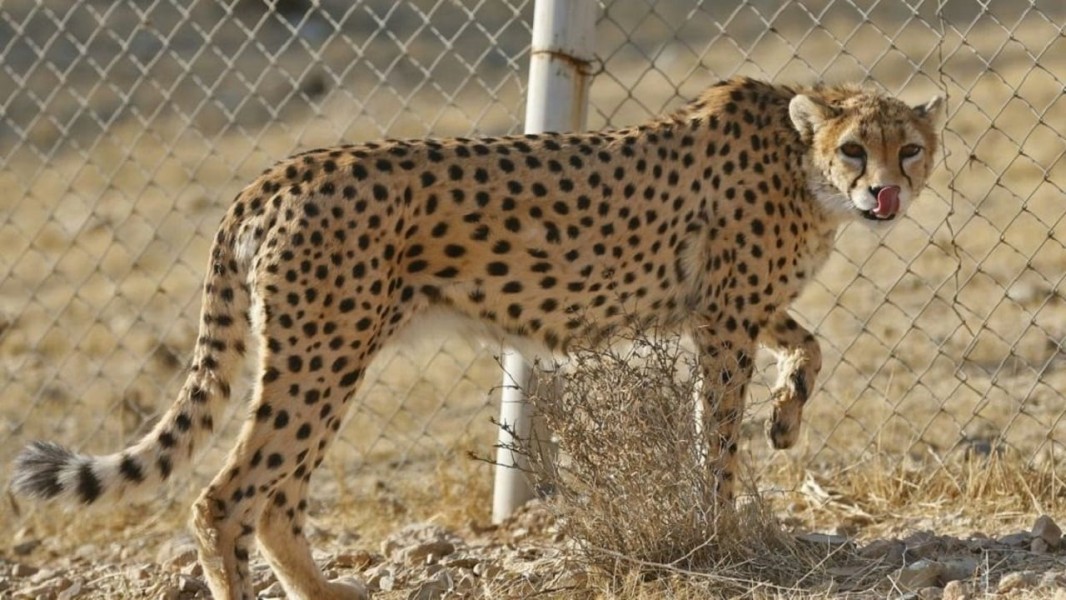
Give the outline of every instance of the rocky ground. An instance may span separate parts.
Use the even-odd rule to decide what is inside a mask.
[[[456,532],[431,524],[412,524],[387,537],[377,552],[362,550],[337,550],[316,553],[320,565],[330,579],[358,579],[377,597],[414,598],[427,600],[448,597],[524,597],[553,590],[579,589],[584,586],[584,572],[567,558],[566,545],[545,510],[534,507],[522,512],[502,527],[471,525],[466,531]],[[77,598],[158,598],[170,600],[210,598],[191,538],[186,535],[159,550],[156,562],[130,562],[123,559],[122,547],[112,547],[112,557],[105,556],[99,547],[41,567],[19,557],[33,553],[38,542],[28,542],[14,547],[9,557],[0,556],[0,597],[66,600]],[[254,579],[259,598],[285,598],[284,592],[264,561],[253,561]]]
[[[536,504],[500,527],[470,527],[464,531],[452,531],[431,524],[409,525],[386,538],[378,551],[339,550],[343,542],[317,557],[329,578],[362,580],[375,598],[430,600],[445,598],[562,598],[631,597],[627,592],[611,591],[603,575],[585,567],[574,548],[559,531],[549,510]],[[1009,598],[1066,598],[1066,549],[1059,526],[1050,518],[1042,515],[1029,530],[993,537],[978,534],[962,538],[921,531],[899,539],[880,539],[858,542],[843,536],[813,533],[795,535],[799,548],[826,554],[824,573],[812,573],[808,582],[797,582],[792,590],[777,588],[774,597],[913,598],[955,600],[986,597]],[[94,549],[89,558],[76,556],[44,566],[22,559],[35,549],[32,541],[13,548],[10,556],[0,557],[0,597],[58,600],[81,598],[156,598],[170,600],[189,600],[209,597],[191,541],[187,538],[162,548],[156,562],[124,561],[119,547],[110,558]],[[266,565],[259,561],[252,566],[259,598],[283,598],[285,594]],[[761,582],[751,581],[752,596],[761,597],[756,591]],[[687,574],[697,580],[699,573]]]

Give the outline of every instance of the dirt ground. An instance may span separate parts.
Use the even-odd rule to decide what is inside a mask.
[[[467,598],[828,598],[1038,598],[1059,599],[1066,595],[1066,543],[1056,522],[1028,501],[1047,501],[1046,477],[1004,475],[1024,470],[1014,465],[984,465],[985,473],[961,481],[965,498],[954,497],[941,486],[952,484],[927,474],[886,479],[882,472],[850,489],[858,481],[809,476],[796,495],[773,511],[783,517],[773,525],[773,553],[760,559],[767,569],[738,569],[730,565],[696,571],[673,565],[620,561],[609,571],[588,559],[549,505],[535,500],[499,526],[486,523],[484,514],[462,515],[451,506],[431,515],[423,514],[416,494],[398,494],[386,481],[378,481],[368,507],[346,502],[339,507],[313,501],[310,534],[319,564],[330,579],[361,582],[375,598],[416,599]],[[173,513],[162,517],[155,507],[136,507],[122,518],[103,518],[91,535],[74,529],[68,541],[24,536],[0,557],[0,594],[14,598],[145,598],[192,599],[209,597],[189,534],[175,533]],[[267,566],[259,558],[253,560],[253,575],[259,598],[281,598],[285,595]],[[473,499],[488,504],[487,488],[463,489],[463,500],[446,492],[454,483],[441,482],[445,501],[468,507]],[[383,530],[357,527],[369,507],[394,523]],[[889,488],[903,481],[927,488],[906,494],[922,506],[911,506]],[[1062,481],[1058,482],[1049,507],[1062,515]],[[1026,486],[1034,496],[1022,498]],[[753,546],[767,541],[751,539]]]
[[[1054,544],[1035,553],[1032,539],[995,540],[1031,529],[1041,513],[1066,523],[1059,480],[1066,430],[1064,390],[1066,231],[1062,199],[1066,190],[1066,44],[1057,3],[1023,10],[1003,1],[979,19],[961,9],[946,22],[902,18],[882,1],[865,20],[838,6],[815,19],[797,5],[783,8],[770,29],[750,6],[729,14],[724,3],[690,13],[683,3],[651,9],[645,2],[616,2],[597,31],[600,65],[591,93],[590,128],[629,124],[676,105],[719,77],[740,73],[787,81],[869,79],[914,103],[947,92],[949,111],[942,165],[924,199],[883,241],[854,226],[841,233],[839,251],[796,308],[822,341],[826,363],[799,449],[773,455],[762,440],[768,370],[764,361],[745,432],[751,476],[789,531],[844,535],[852,541],[820,540],[840,556],[854,557],[874,541],[903,543],[905,562],[872,569],[879,578],[931,555],[980,557],[972,589],[993,594],[1007,573],[1034,571],[1012,594],[1052,595],[1062,587],[1063,555]],[[417,14],[432,3],[367,3],[346,21],[345,35],[325,35],[340,4],[324,1],[324,13],[294,24],[242,6],[230,16],[205,1],[184,16],[162,4],[141,13],[89,3],[14,1],[1,6],[0,99],[0,219],[0,483],[8,481],[10,458],[30,439],[54,439],[88,451],[112,451],[148,428],[176,392],[195,334],[201,277],[212,232],[230,197],[273,160],[300,149],[365,138],[509,132],[520,127],[529,7],[522,3],[444,3],[432,11],[433,29]],[[500,376],[494,349],[451,338],[400,346],[378,360],[341,439],[316,478],[317,546],[337,576],[394,573],[385,597],[408,597],[429,580],[489,597],[620,593],[596,575],[568,569],[550,517],[488,527],[490,469],[461,459],[469,449],[487,455],[497,432],[491,423]],[[0,505],[0,530],[13,532],[0,546],[0,593],[38,597],[195,597],[203,592],[180,532],[191,493],[211,475],[234,431],[231,422],[193,480],[160,491],[158,503],[89,519],[35,507],[9,496]],[[915,507],[899,489],[870,500],[862,483],[838,484],[848,473],[878,470],[880,481],[974,456],[1000,458],[1053,479],[1040,495],[1021,489],[965,497],[933,493]],[[401,573],[411,557],[380,546],[410,523],[430,523],[456,549],[417,576]],[[800,585],[799,596],[844,593],[823,570],[820,587]],[[400,547],[429,543],[413,533]],[[264,595],[276,588],[261,570]],[[79,46],[96,61],[77,61]],[[241,43],[255,29],[260,44]],[[374,34],[383,22],[392,34]]]

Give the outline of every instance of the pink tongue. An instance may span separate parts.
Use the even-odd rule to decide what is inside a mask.
[[[889,218],[895,215],[899,209],[899,196],[900,186],[885,186],[877,193],[877,205],[873,212],[880,218]]]

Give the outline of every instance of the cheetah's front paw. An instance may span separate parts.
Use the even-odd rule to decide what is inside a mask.
[[[783,378],[786,384],[774,389],[771,394],[771,398],[774,404],[771,419],[767,422],[766,433],[771,446],[776,449],[786,449],[792,447],[797,441],[801,424],[803,409],[808,397],[808,391],[805,379],[800,372],[789,377]]]

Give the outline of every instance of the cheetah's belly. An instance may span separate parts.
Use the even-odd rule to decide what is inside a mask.
[[[495,353],[502,352],[504,348],[510,348],[519,352],[530,361],[565,362],[567,355],[553,352],[537,339],[511,334],[498,325],[486,320],[479,319],[445,306],[432,306],[422,311],[409,322],[397,335],[394,339],[397,343],[414,342],[441,339],[462,339],[486,346]]]

